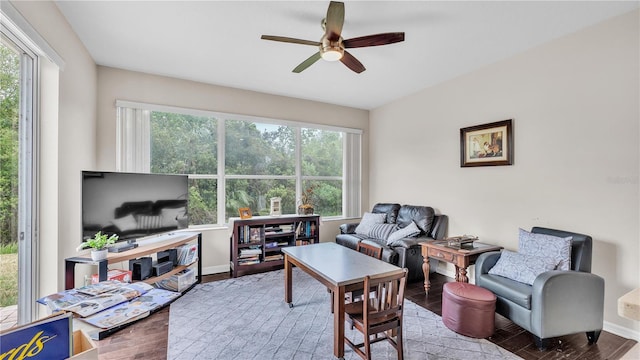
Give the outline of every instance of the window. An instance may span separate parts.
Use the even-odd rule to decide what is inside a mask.
[[[254,215],[269,215],[270,198],[281,197],[282,214],[295,214],[302,191],[312,189],[315,213],[326,217],[359,215],[360,132],[356,130],[324,127],[281,121],[145,104],[118,101],[118,170],[186,174],[190,176],[189,209],[192,225],[224,223],[231,217],[238,217],[238,208],[249,207]],[[345,196],[345,191],[356,195]]]

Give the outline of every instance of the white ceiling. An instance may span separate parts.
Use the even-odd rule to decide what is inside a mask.
[[[261,34],[276,35],[318,41],[323,33],[319,23],[326,14],[328,1],[57,1],[57,5],[97,63],[101,65],[250,90],[366,109],[370,109],[524,51],[530,48],[612,17],[638,8],[639,1],[511,1],[409,1],[345,1],[345,20],[342,34],[345,39],[378,33],[404,31],[406,40],[398,44],[349,50],[368,70],[358,75],[339,62],[319,61],[300,74],[293,74],[291,70],[318,50],[314,46],[260,40]]]

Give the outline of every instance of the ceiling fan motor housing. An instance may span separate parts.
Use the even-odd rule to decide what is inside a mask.
[[[339,60],[343,57],[344,53],[344,46],[342,42],[342,36],[336,41],[332,41],[328,39],[326,35],[324,35],[321,40],[320,51],[322,58],[328,61],[335,61]]]

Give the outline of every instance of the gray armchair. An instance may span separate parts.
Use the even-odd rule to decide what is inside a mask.
[[[475,266],[475,284],[491,291],[497,296],[496,311],[533,334],[536,345],[541,351],[547,347],[550,338],[582,332],[586,332],[588,344],[596,343],[603,327],[604,295],[604,279],[591,273],[592,238],[587,235],[553,229],[534,227],[530,232],[563,237],[572,236],[571,249],[571,271],[562,271],[556,270],[544,272],[536,277],[532,286],[500,276],[488,273],[500,257],[500,252],[491,252],[480,255]]]

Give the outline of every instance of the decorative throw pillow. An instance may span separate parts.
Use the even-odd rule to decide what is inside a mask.
[[[135,230],[137,227],[137,222],[135,218],[132,214],[129,214],[129,215],[119,218],[112,220],[112,222],[119,230],[125,232],[123,231]]]
[[[371,238],[377,239],[381,239],[386,241],[392,232],[393,233],[396,229],[396,224],[382,223],[384,224],[374,224],[371,229],[368,235]]]
[[[542,273],[554,269],[556,265],[554,258],[534,256],[503,250],[499,259],[495,265],[487,272],[490,274],[502,276],[516,281],[532,285],[536,277]]]
[[[571,243],[572,237],[567,237],[563,238],[546,234],[532,233],[522,229],[519,229],[519,252],[523,254],[552,258],[556,260],[557,270],[570,270],[571,254]]]
[[[373,225],[385,223],[386,217],[386,213],[371,213],[367,212],[363,214],[361,221],[355,230],[356,234],[364,235],[368,235]]]
[[[420,234],[420,230],[413,220],[409,225],[403,228],[397,230],[389,235],[387,239],[387,245],[390,245],[395,242],[404,238],[413,237]]]

